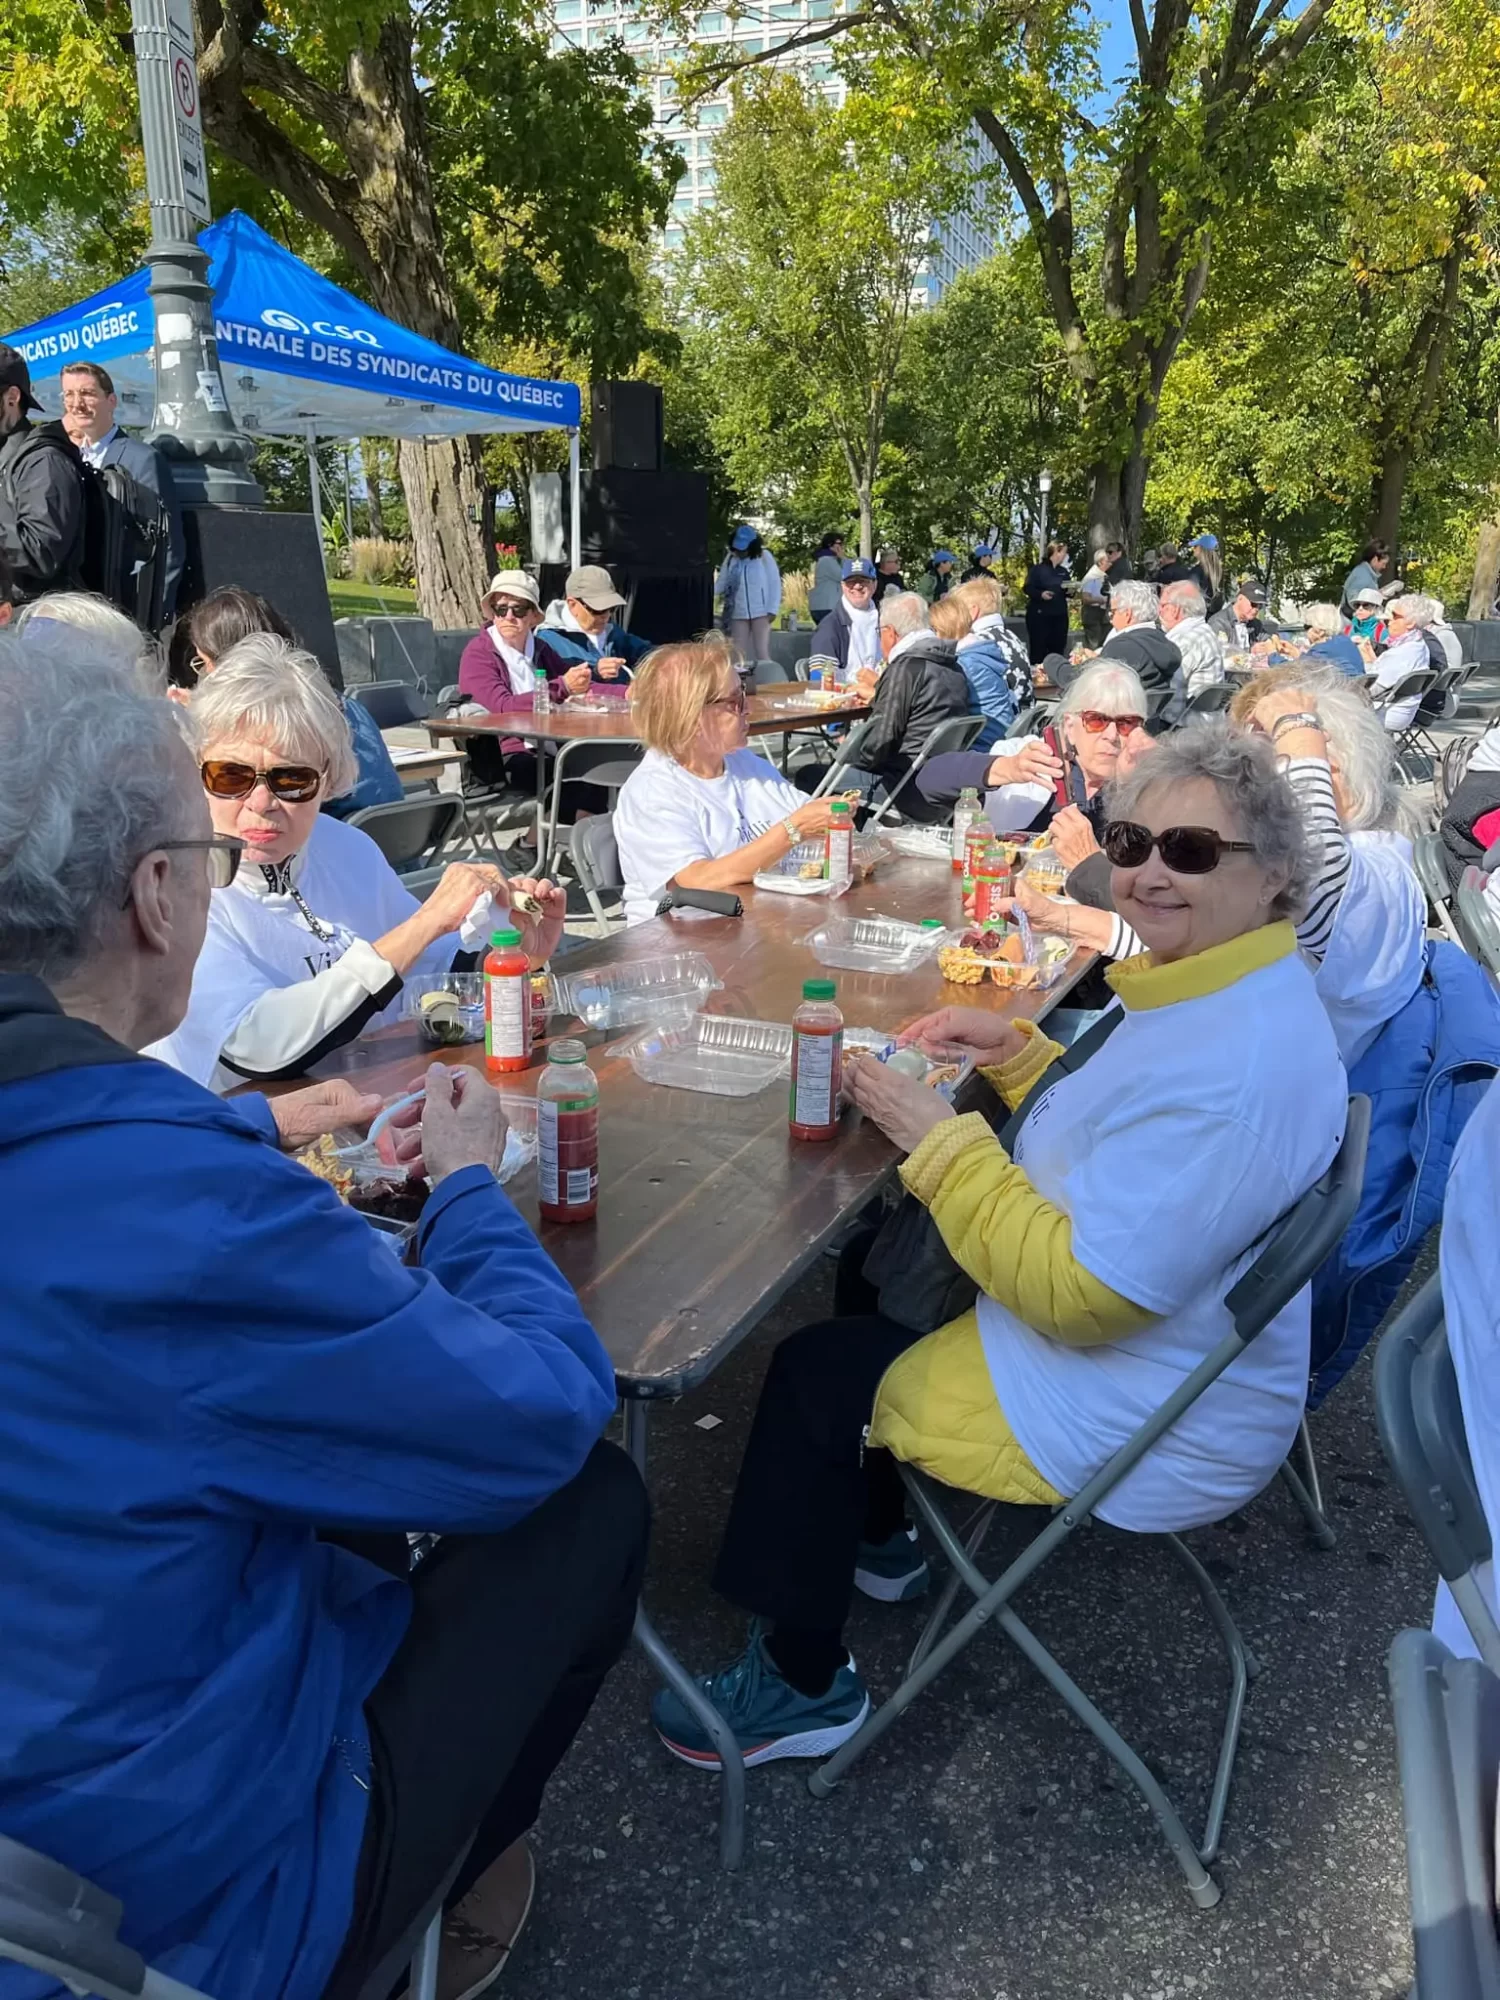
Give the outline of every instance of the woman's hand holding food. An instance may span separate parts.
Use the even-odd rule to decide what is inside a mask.
[[[618,678],[626,664],[623,656],[603,656],[597,662],[597,672],[603,678],[611,680]]]
[[[897,1071],[869,1056],[852,1057],[844,1067],[844,1088],[851,1099],[866,1116],[872,1119],[903,1153],[911,1153],[937,1124],[956,1115],[950,1105],[925,1082]]]
[[[972,1050],[979,1064],[988,1067],[1001,1065],[1022,1051],[1028,1039],[1013,1023],[999,1014],[976,1008],[949,1006],[918,1018],[901,1031],[901,1040],[933,1050],[945,1044],[953,1044]]]
[[[1066,869],[1070,872],[1090,855],[1099,851],[1099,845],[1091,822],[1078,806],[1068,805],[1053,816],[1048,829],[1051,845]]]
[[[987,775],[987,787],[991,789],[1010,784],[1037,783],[1052,785],[1063,775],[1063,764],[1041,741],[1024,743],[1016,752],[997,756],[992,759]]]
[[[565,890],[546,878],[521,877],[503,881],[496,895],[496,905],[507,905],[509,922],[520,932],[523,946],[531,958],[540,962],[549,959],[557,949],[563,937],[567,906]]]
[[[571,694],[580,694],[586,692],[592,681],[592,671],[588,664],[579,664],[568,669],[563,676],[564,685]]]
[[[811,800],[806,805],[796,808],[788,817],[804,839],[827,830],[833,823],[833,805],[848,803],[841,798],[825,797]]]
[[[295,1151],[324,1135],[346,1127],[365,1129],[379,1111],[381,1100],[378,1094],[361,1093],[347,1080],[335,1079],[287,1093],[269,1102],[282,1151]]]

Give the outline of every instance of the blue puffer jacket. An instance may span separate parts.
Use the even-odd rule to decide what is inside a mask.
[[[410,1614],[408,1586],[347,1551],[317,1540],[316,1526],[503,1530],[575,1475],[614,1407],[611,1367],[575,1296],[486,1168],[460,1170],[432,1195],[420,1229],[420,1269],[408,1269],[330,1187],[278,1152],[265,1100],[225,1101],[62,1015],[38,981],[0,977],[0,1201],[7,1232],[0,1422],[0,1831],[50,1854],[124,1900],[124,1939],[172,1977],[226,2000],[317,2000],[342,1944],[366,1811],[368,1744],[361,1705],[397,1648]],[[0,1989],[11,2000],[57,1991],[47,1979],[5,1966]]]
[[[588,663],[594,669],[593,678],[606,686],[620,687],[619,677],[612,684],[597,672],[597,662],[602,658],[616,657],[624,659],[627,671],[631,673],[656,643],[631,633],[612,619],[597,638],[592,640],[577,632],[549,625],[541,627],[538,636],[555,655],[569,663]]]
[[[1013,661],[994,639],[981,639],[976,642],[960,642],[956,658],[970,690],[969,712],[986,715],[987,722],[972,748],[986,751],[1002,738],[1018,712],[1016,698],[1007,676]]]

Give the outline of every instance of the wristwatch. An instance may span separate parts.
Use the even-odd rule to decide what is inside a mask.
[[[781,822],[782,829],[786,835],[790,846],[794,847],[801,843],[803,836],[792,817],[788,817]]]
[[[1277,741],[1283,733],[1296,729],[1311,729],[1321,731],[1322,726],[1319,716],[1314,712],[1300,712],[1280,716],[1273,724],[1270,734],[1273,742]]]

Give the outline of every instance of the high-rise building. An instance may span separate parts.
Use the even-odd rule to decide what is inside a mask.
[[[553,0],[554,47],[597,47],[616,39],[637,59],[643,87],[651,96],[656,129],[678,150],[685,164],[662,240],[667,251],[681,246],[683,222],[700,208],[713,205],[716,181],[712,154],[717,135],[730,113],[727,94],[699,103],[690,124],[685,121],[669,69],[688,52],[681,41],[656,33],[646,13],[632,0]],[[764,0],[757,11],[737,17],[712,9],[699,13],[692,44],[723,45],[757,55],[773,49],[809,25],[834,17],[836,0]],[[939,224],[937,249],[918,281],[929,302],[934,302],[960,271],[986,259],[996,247],[993,239],[974,216],[958,215]],[[828,56],[816,46],[789,57],[835,106],[841,103],[845,88]],[[993,155],[987,141],[976,131],[972,137],[976,167]]]

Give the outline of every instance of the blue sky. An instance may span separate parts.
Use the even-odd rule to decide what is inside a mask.
[[[1123,71],[1134,62],[1135,48],[1134,37],[1130,22],[1128,0],[1096,0],[1091,10],[1104,29],[1100,57],[1102,74],[1108,91]]]

